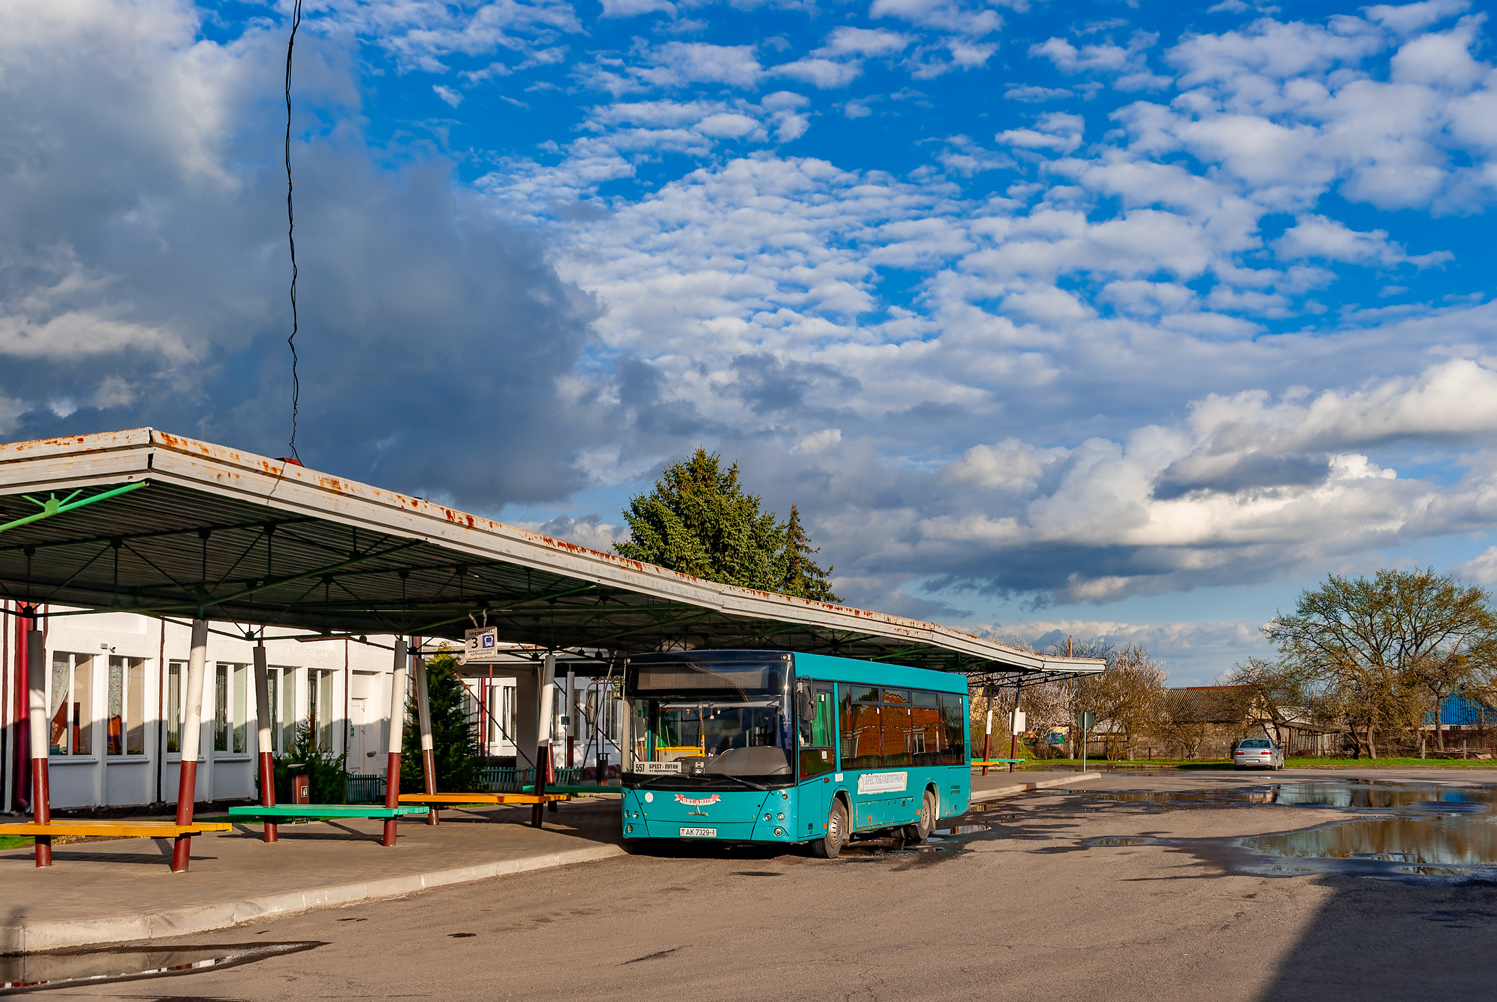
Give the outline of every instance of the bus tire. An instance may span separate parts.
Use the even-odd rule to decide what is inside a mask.
[[[936,804],[934,795],[927,789],[923,796],[917,823],[904,826],[903,833],[904,839],[909,842],[920,843],[924,842],[934,830],[936,822]]]
[[[847,839],[848,829],[848,818],[846,809],[841,800],[837,799],[833,801],[828,817],[826,836],[811,843],[813,855],[823,859],[832,859],[838,856]]]

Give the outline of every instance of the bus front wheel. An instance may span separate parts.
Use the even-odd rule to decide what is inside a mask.
[[[903,835],[907,841],[918,843],[923,842],[929,837],[934,830],[936,819],[936,803],[933,795],[928,789],[923,796],[918,819],[915,824],[905,826]]]
[[[815,857],[826,859],[836,858],[847,839],[848,819],[846,808],[840,800],[834,800],[830,810],[826,827],[826,836],[810,844]]]

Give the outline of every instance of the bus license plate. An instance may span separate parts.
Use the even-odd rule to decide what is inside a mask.
[[[680,837],[696,837],[715,838],[717,834],[716,828],[683,827],[680,830]]]

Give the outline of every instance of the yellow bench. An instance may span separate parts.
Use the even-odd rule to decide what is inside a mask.
[[[400,794],[398,800],[403,803],[426,805],[435,808],[463,805],[495,805],[518,804],[530,805],[570,799],[570,795],[563,793],[547,793],[539,796],[532,793],[439,793],[435,794]]]
[[[491,793],[457,792],[430,794],[400,794],[398,799],[401,804],[425,805],[430,808],[429,824],[437,824],[439,809],[463,806],[531,805],[537,812],[543,804],[552,804],[570,799],[570,795],[562,793],[547,793],[540,795],[532,793]]]
[[[179,825],[174,822],[150,821],[62,820],[39,824],[34,822],[0,823],[0,835],[34,837],[38,846],[51,846],[53,838],[57,836],[98,837],[120,837],[177,838],[210,832],[224,832],[232,830],[232,824],[224,822],[196,822],[186,825]],[[50,865],[50,859],[44,864],[39,851],[38,866]]]

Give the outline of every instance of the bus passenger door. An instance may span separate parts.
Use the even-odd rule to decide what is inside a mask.
[[[833,693],[831,683],[807,683],[798,692],[799,743],[798,788],[796,808],[797,827],[793,834],[798,838],[821,838],[830,807],[836,761]]]

